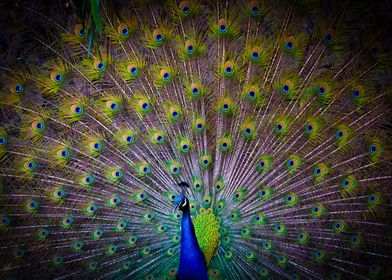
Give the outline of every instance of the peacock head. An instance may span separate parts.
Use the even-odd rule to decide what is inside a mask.
[[[176,210],[177,208],[183,212],[190,211],[189,201],[187,197],[184,194],[180,194],[175,198]],[[189,186],[187,183],[183,182],[182,182],[178,184],[183,191],[184,191],[185,188],[189,188]]]
[[[185,212],[190,211],[189,202],[189,200],[185,197],[186,196],[182,194],[177,197],[176,198],[176,208],[177,208],[183,212]]]

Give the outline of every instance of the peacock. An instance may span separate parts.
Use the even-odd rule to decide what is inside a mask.
[[[298,0],[165,0],[100,1],[96,0],[36,1],[17,1],[1,3],[0,132],[0,279],[359,279],[391,279],[392,239],[391,205],[392,191],[392,111],[390,27],[387,0],[382,7],[370,1]]]

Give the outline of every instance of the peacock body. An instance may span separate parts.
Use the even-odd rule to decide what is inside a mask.
[[[388,28],[380,17],[373,19],[362,4],[348,1],[174,1],[94,1],[85,1],[80,15],[74,1],[55,5],[49,14],[39,2],[25,3],[14,10],[23,24],[12,29],[14,21],[2,23],[1,28],[22,36],[25,48],[15,59],[8,55],[1,68],[0,125],[0,234],[1,278],[87,279],[190,279],[195,260],[201,279],[385,279],[392,277],[389,265],[391,261],[391,125],[390,54],[386,35]],[[183,211],[177,206],[185,196],[188,208]],[[179,188],[178,182],[189,182],[190,188]]]

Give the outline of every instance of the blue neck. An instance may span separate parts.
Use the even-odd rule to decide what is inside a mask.
[[[203,254],[199,247],[195,233],[194,227],[190,215],[190,211],[183,211],[182,222],[181,243],[181,247],[180,262],[178,272],[178,279],[180,280],[184,279],[195,280],[208,280],[208,276],[207,267]]]

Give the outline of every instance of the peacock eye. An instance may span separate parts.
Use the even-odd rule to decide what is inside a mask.
[[[248,94],[248,95],[250,99],[254,99],[255,97],[255,92],[254,91],[250,91]]]
[[[353,97],[357,99],[360,97],[360,92],[356,87],[353,91]]]
[[[55,76],[55,81],[59,83],[63,80],[63,75],[62,74],[58,74],[56,75]]]
[[[221,32],[225,32],[227,29],[226,25],[225,24],[221,24],[219,28]]]
[[[336,134],[339,139],[341,139],[343,136],[343,131],[342,130],[338,130],[338,132]]]
[[[188,1],[182,1],[181,3],[180,1],[179,8],[182,12],[183,15],[186,16],[190,14],[191,10],[189,6],[189,5]]]
[[[41,121],[34,121],[32,124],[32,128],[37,131],[43,131],[44,127],[44,123]]]
[[[156,40],[159,41],[161,41],[163,37],[161,34],[157,34],[156,36]]]
[[[293,48],[293,43],[289,41],[287,42],[286,43],[286,47],[288,50],[292,50]]]
[[[9,222],[9,218],[5,216],[3,216],[1,222],[2,220],[2,225],[7,225]]]
[[[370,147],[370,152],[373,156],[375,154],[376,150],[376,145],[374,144],[373,143]]]
[[[322,95],[325,93],[325,88],[323,86],[319,86],[321,87],[318,87],[318,92],[321,96]]]
[[[142,108],[143,110],[147,110],[149,106],[148,103],[144,102],[143,104],[142,102]]]
[[[289,86],[286,84],[285,83],[282,87],[282,91],[285,93],[288,93],[289,91]]]
[[[183,145],[182,148],[184,151],[188,150],[188,145]]]
[[[253,6],[251,9],[251,11],[253,15],[257,15],[259,12],[259,8],[257,6]]]
[[[331,34],[327,34],[324,36],[324,40],[327,42],[330,42],[332,39],[332,35]]]
[[[95,66],[96,64],[96,69],[99,71],[103,71],[105,67],[105,63],[101,61],[96,61]]]
[[[129,30],[126,26],[126,28],[124,28],[121,30],[121,34],[124,36],[127,36],[129,34]]]
[[[23,90],[23,85],[18,83],[18,84],[15,85],[14,89],[15,93],[21,93]]]
[[[86,35],[86,30],[83,28],[81,28],[79,32],[79,35],[82,37]]]

